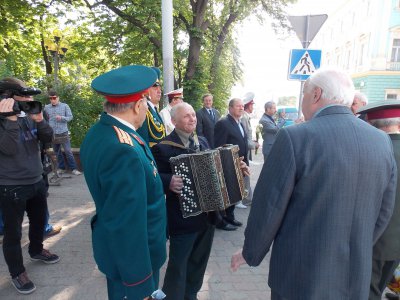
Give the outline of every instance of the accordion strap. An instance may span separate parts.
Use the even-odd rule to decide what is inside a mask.
[[[166,140],[164,140],[159,143],[160,144],[164,144],[179,148],[187,150],[196,151],[192,149],[184,146],[175,142]],[[194,133],[193,136],[194,143],[199,147],[200,147],[200,145],[198,137],[196,133]]]
[[[179,148],[187,150],[187,149],[189,149],[184,146],[180,144],[170,141],[162,140],[164,141],[162,141],[158,144],[164,144]]]

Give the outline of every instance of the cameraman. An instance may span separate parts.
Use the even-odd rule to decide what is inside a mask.
[[[46,263],[55,263],[59,261],[59,257],[43,248],[43,234],[46,218],[47,203],[45,186],[42,176],[42,166],[39,149],[39,142],[50,142],[53,134],[52,129],[43,118],[43,113],[28,114],[15,108],[14,101],[30,101],[33,94],[37,94],[38,90],[27,88],[24,82],[15,78],[5,78],[0,81],[0,106],[0,205],[3,215],[4,228],[3,249],[5,260],[8,266],[14,287],[22,294],[29,294],[37,288],[28,278],[23,262],[21,243],[22,222],[26,210],[29,220],[29,247],[28,251],[32,260],[42,261]]]

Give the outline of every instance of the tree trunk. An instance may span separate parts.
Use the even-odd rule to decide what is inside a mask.
[[[224,43],[229,32],[231,25],[234,23],[238,16],[237,13],[231,13],[225,23],[221,29],[221,31],[218,36],[218,39],[216,49],[213,56],[212,63],[210,69],[210,76],[211,80],[208,86],[209,92],[212,93],[214,92],[215,84],[215,80],[213,80],[217,73],[219,65],[219,59],[221,55],[224,48]]]
[[[204,18],[208,2],[208,0],[197,0],[199,1],[190,0],[191,4],[193,13],[193,20],[191,26],[191,28],[187,28],[189,35],[189,50],[188,59],[185,77],[185,81],[193,79],[199,60],[201,44],[203,37],[204,32],[208,26],[208,22],[204,22]]]

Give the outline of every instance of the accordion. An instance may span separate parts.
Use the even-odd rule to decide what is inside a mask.
[[[243,177],[240,167],[240,161],[238,153],[239,149],[237,145],[229,145],[215,149],[192,154],[184,154],[171,158],[170,162],[173,174],[182,177],[184,186],[179,197],[182,214],[184,218],[201,214],[203,212],[223,210],[230,206],[235,204],[245,197],[245,191]]]

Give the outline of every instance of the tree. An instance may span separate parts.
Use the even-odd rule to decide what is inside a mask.
[[[18,77],[45,90],[53,86],[63,91],[67,87],[72,89],[73,94],[65,92],[65,97],[74,99],[71,103],[74,113],[84,106],[92,121],[99,108],[98,98],[89,87],[92,79],[103,72],[122,65],[135,64],[162,66],[161,39],[161,0],[2,0],[0,4],[0,70]],[[235,26],[250,16],[256,16],[262,23],[267,15],[272,16],[275,28],[285,28],[283,8],[293,0],[174,0],[174,49],[175,83],[176,87],[184,87],[186,100],[196,108],[200,105],[200,98],[203,93],[213,92],[216,106],[221,109],[225,109],[231,88],[240,78],[242,74],[239,50],[233,34]],[[52,30],[58,28],[60,18],[70,27],[62,29],[70,46],[59,71],[59,82],[53,82],[54,66],[46,47],[46,39],[52,38]],[[85,103],[96,103],[96,111],[93,113],[76,99],[84,99]]]

